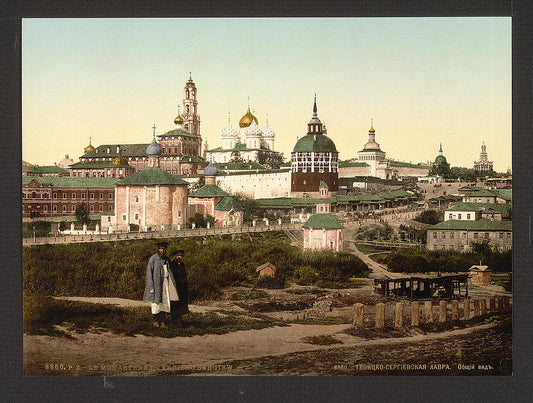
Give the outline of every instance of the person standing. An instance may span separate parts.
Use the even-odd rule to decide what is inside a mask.
[[[183,263],[184,250],[177,250],[171,254],[170,270],[176,282],[176,286],[178,295],[178,301],[171,301],[171,321],[179,326],[183,326],[181,315],[189,313],[188,304],[188,285],[187,274],[184,262]]]
[[[170,262],[166,254],[166,249],[169,242],[157,242],[158,252],[151,256],[147,266],[145,290],[143,300],[151,302],[151,311],[153,318],[153,327],[165,327],[164,320],[165,312],[171,312],[171,301],[179,300],[175,281],[169,266]]]

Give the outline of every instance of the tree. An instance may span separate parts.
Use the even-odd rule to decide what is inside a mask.
[[[89,213],[85,205],[86,204],[81,204],[79,205],[78,205],[75,211],[75,214],[77,222],[83,225],[89,225],[91,221],[90,216],[89,218]]]
[[[199,189],[205,185],[205,177],[203,176],[201,176],[197,182],[190,185],[189,184],[188,191],[189,189],[189,194],[194,192]]]
[[[243,194],[237,194],[232,197],[242,206],[244,213],[243,222],[250,222],[256,219],[261,219],[265,217],[265,213],[263,209],[262,210],[254,199],[250,198]]]
[[[436,210],[425,210],[418,214],[414,219],[414,221],[415,221],[427,224],[434,225],[444,220],[444,213]]]
[[[282,153],[272,152],[258,151],[258,163],[266,166],[272,169],[279,169],[284,161],[284,157]]]
[[[195,224],[195,228],[205,228],[207,227],[207,223],[209,223],[211,227],[213,226],[215,222],[215,218],[213,216],[209,215],[206,217],[199,213],[196,213],[194,217],[192,217],[188,218],[188,223],[192,225],[193,224]]]

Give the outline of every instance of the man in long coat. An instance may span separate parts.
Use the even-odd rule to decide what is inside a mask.
[[[164,320],[165,312],[171,312],[171,301],[178,300],[178,294],[176,288],[176,283],[169,267],[170,262],[167,256],[165,255],[168,242],[161,242],[157,244],[158,249],[158,253],[151,256],[147,266],[145,290],[143,300],[151,302],[151,310],[153,317],[153,327],[165,327]]]
[[[171,301],[171,321],[179,326],[183,325],[181,318],[181,315],[189,313],[188,304],[188,285],[187,274],[184,262],[183,263],[184,250],[178,250],[171,254],[170,270],[175,280],[178,294],[178,301]]]

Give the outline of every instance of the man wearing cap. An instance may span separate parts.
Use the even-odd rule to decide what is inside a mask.
[[[169,266],[170,261],[165,254],[168,242],[157,242],[158,252],[150,257],[147,267],[145,290],[143,300],[151,302],[151,310],[153,317],[153,327],[166,327],[163,321],[165,312],[171,312],[171,301],[179,300],[175,281]]]
[[[171,301],[171,321],[179,326],[183,325],[181,318],[181,315],[189,313],[188,304],[188,284],[187,275],[184,262],[183,263],[184,250],[177,250],[171,254],[170,270],[175,280],[178,294],[178,301]]]

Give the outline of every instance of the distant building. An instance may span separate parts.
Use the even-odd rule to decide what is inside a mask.
[[[70,165],[69,169],[71,177],[99,177],[116,178],[121,179],[136,172],[135,169],[130,165],[125,157],[119,152],[118,156],[111,160],[99,160],[75,163]]]
[[[50,218],[70,215],[74,214],[77,207],[82,204],[86,206],[90,214],[99,214],[113,208],[115,195],[115,185],[118,179],[108,178],[79,178],[44,176],[22,176],[22,198],[23,218]]]
[[[38,176],[45,177],[49,176],[58,177],[62,177],[69,176],[69,172],[68,170],[56,165],[50,166],[45,166],[31,165],[27,166],[22,166],[22,176]]]
[[[331,206],[329,202],[329,191],[327,183],[321,182],[319,186],[319,199],[316,205],[316,214],[309,217],[302,227],[304,232],[304,249],[316,250],[321,249],[329,249],[337,251],[342,251],[342,229],[344,228],[340,223],[337,217],[331,214]]]
[[[473,169],[476,171],[493,171],[493,162],[488,160],[488,155],[486,150],[486,146],[483,141],[481,148],[480,158],[479,161],[474,162]]]
[[[239,122],[239,132],[234,128],[229,119],[227,124],[222,128],[220,133],[223,146],[209,150],[206,150],[205,155],[206,160],[216,163],[225,163],[235,161],[262,163],[268,156],[280,154],[274,151],[275,131],[269,126],[268,117],[264,127],[259,128],[257,116],[252,115],[249,106],[247,112],[241,118]]]
[[[484,241],[488,241],[490,248],[502,251],[512,249],[512,221],[498,221],[478,220],[474,221],[458,220],[447,220],[428,228],[427,237],[427,248],[431,250],[448,250],[467,251],[471,250],[472,243],[480,243]]]
[[[179,175],[195,175],[205,164],[201,156],[202,150],[201,144],[202,140],[200,132],[200,116],[197,109],[197,89],[191,77],[185,84],[183,101],[184,113],[182,117],[178,108],[178,115],[174,120],[175,128],[157,136],[159,140],[158,144],[161,148],[161,152],[159,167],[172,174]],[[106,144],[96,147],[92,146],[90,138],[89,143],[75,168],[84,172],[94,172],[96,177],[99,173],[91,163],[106,161],[111,162],[120,156],[124,157],[130,166],[137,172],[148,167],[150,163],[145,151],[149,144]],[[108,170],[104,170],[106,177]],[[155,136],[155,124],[153,128]]]
[[[67,168],[72,164],[75,162],[70,158],[68,154],[66,154],[64,159],[63,159],[57,163],[57,166],[61,167],[66,169]]]
[[[336,193],[338,190],[338,152],[334,143],[323,131],[323,126],[317,114],[316,95],[315,97],[312,117],[308,124],[307,135],[298,140],[291,154],[291,196],[297,196],[308,195],[312,196],[316,194],[321,182],[328,183],[330,191]]]

